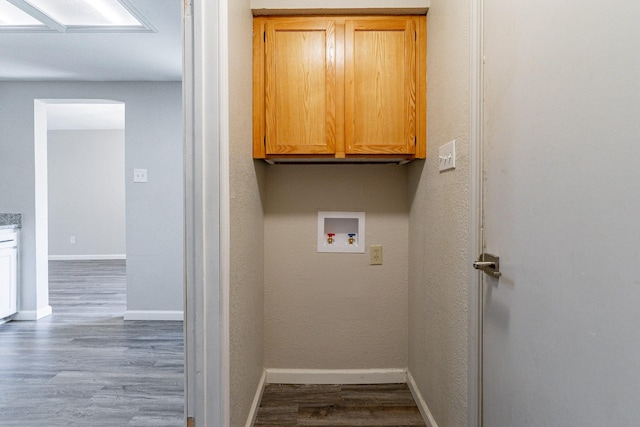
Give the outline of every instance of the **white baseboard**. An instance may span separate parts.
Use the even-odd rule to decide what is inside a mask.
[[[124,314],[124,321],[137,320],[149,320],[153,321],[157,320],[166,321],[184,321],[184,315],[183,311],[157,310],[127,310]]]
[[[126,260],[126,254],[105,254],[103,255],[49,255],[48,259],[51,261],[66,260]]]
[[[266,382],[274,384],[372,384],[395,383],[405,383],[407,370],[403,368],[375,369],[338,369],[334,370],[314,369],[286,369],[268,368],[266,371]]]
[[[423,419],[428,427],[438,427],[436,422],[425,401],[421,394],[413,377],[409,371],[407,371],[407,384],[419,409]]]
[[[245,427],[251,427],[254,425],[264,390],[266,382],[266,370],[264,370],[262,375],[253,401],[250,410]]]
[[[13,318],[13,320],[26,321],[34,321],[43,318],[52,314],[52,307],[49,305],[41,308],[37,310],[20,310]]]

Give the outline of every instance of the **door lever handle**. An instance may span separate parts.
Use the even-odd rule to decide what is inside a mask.
[[[478,260],[473,262],[473,267],[478,270],[481,270],[485,273],[493,277],[498,278],[501,276],[501,272],[499,270],[499,257],[488,253],[484,253],[479,256]]]
[[[492,268],[495,269],[496,264],[495,262],[485,261],[474,261],[473,266],[476,269],[483,269],[486,267]]]

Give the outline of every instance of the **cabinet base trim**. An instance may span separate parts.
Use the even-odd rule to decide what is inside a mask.
[[[49,305],[41,308],[37,310],[20,310],[13,318],[13,320],[26,321],[33,321],[41,319],[52,314],[52,307]]]
[[[279,164],[377,164],[386,163],[405,164],[418,159],[396,158],[282,158],[270,157],[263,159],[264,161],[271,165],[278,163]]]

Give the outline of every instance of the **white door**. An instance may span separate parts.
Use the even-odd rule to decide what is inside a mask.
[[[498,280],[483,273],[483,419],[485,427],[545,426],[640,426],[640,24],[640,1],[542,0],[525,2],[512,0],[484,0],[484,101],[483,105],[484,239],[485,251],[499,256],[502,275]]]

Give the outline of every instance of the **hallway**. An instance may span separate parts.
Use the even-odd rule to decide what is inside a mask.
[[[54,314],[37,322],[15,321],[0,325],[0,410],[3,426],[116,426],[183,426],[184,397],[183,322],[151,321],[123,321],[122,315],[126,307],[125,261],[50,261],[49,265],[50,299]]]

